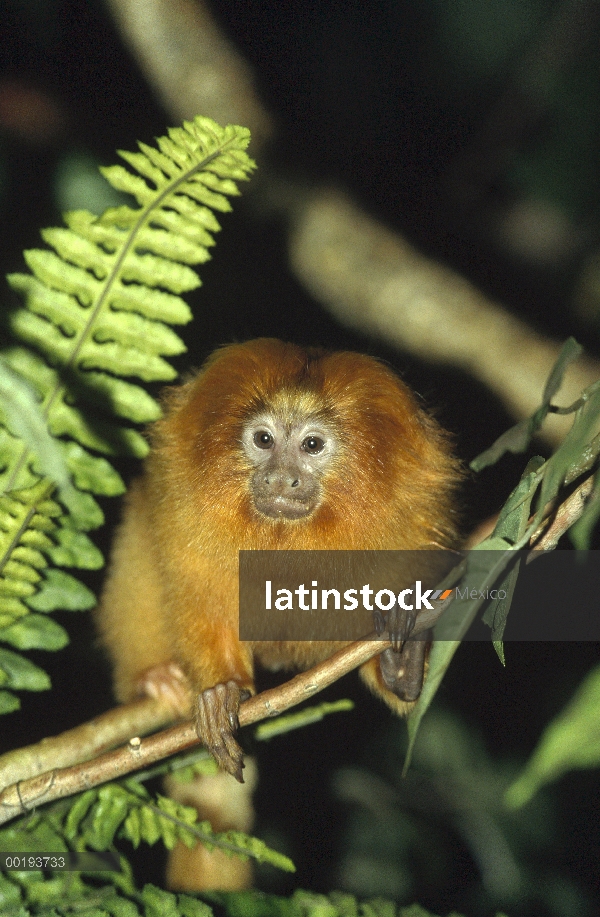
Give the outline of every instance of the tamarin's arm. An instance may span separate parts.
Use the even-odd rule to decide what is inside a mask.
[[[238,713],[240,702],[255,692],[251,648],[239,640],[237,617],[237,588],[235,603],[228,593],[230,589],[210,588],[210,575],[205,572],[190,580],[189,571],[182,570],[171,588],[165,606],[173,636],[174,654],[187,676],[195,694],[194,716],[199,737],[221,766],[242,782],[243,752],[233,735],[239,727]],[[235,614],[227,613],[233,607]]]

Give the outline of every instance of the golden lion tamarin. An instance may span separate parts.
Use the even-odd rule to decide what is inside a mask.
[[[455,544],[454,495],[460,472],[446,435],[397,376],[378,360],[358,354],[299,347],[270,338],[217,349],[194,378],[164,393],[164,417],[149,428],[151,449],[142,477],[130,488],[98,617],[102,640],[112,657],[117,698],[124,702],[141,693],[166,692],[180,716],[195,714],[199,736],[224,768],[241,780],[242,752],[234,737],[240,700],[254,689],[254,660],[270,668],[307,668],[331,654],[331,647],[322,643],[241,643],[238,634],[238,553],[240,549],[367,550],[448,547]],[[398,713],[406,712],[401,653],[392,649],[361,667],[362,679]]]
[[[321,644],[242,644],[238,637],[238,553],[240,549],[361,550],[395,550],[451,546],[455,541],[453,501],[460,470],[449,449],[448,437],[418,403],[415,396],[385,365],[367,356],[305,348],[271,339],[261,339],[218,349],[191,380],[164,393],[164,417],[150,428],[151,451],[142,477],[131,486],[98,616],[102,639],[113,660],[117,698],[124,702],[145,691],[169,691],[182,714],[190,711],[196,694],[198,732],[223,767],[240,776],[241,752],[232,736],[241,694],[254,691],[254,658],[272,668],[307,668],[332,651]],[[405,712],[405,705],[386,681],[377,658],[362,667],[363,680],[397,712]]]

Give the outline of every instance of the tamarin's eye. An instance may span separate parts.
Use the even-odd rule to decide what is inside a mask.
[[[258,448],[263,449],[271,449],[274,443],[274,439],[271,433],[265,430],[262,430],[255,433],[253,439],[254,443]]]
[[[325,444],[324,440],[316,436],[308,436],[303,442],[301,448],[310,454],[318,454],[323,451]]]

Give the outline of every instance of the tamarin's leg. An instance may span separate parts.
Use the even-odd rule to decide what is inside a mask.
[[[381,636],[387,629],[392,646],[380,653],[379,660],[381,681],[392,694],[401,701],[414,702],[419,698],[422,689],[426,667],[426,662],[433,635],[431,630],[422,633],[415,639],[409,639],[417,618],[417,610],[401,608],[397,605],[388,613],[386,622],[378,611],[374,618],[376,631]]]

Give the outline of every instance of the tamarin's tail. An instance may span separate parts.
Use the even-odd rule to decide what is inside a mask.
[[[208,820],[216,833],[234,830],[250,833],[254,820],[252,794],[257,782],[257,767],[253,758],[245,756],[244,783],[240,783],[231,775],[223,771],[210,775],[199,775],[191,782],[184,782],[171,775],[165,782],[166,793],[178,802],[196,807],[199,814],[199,821]],[[252,887],[253,875],[251,863],[217,849],[210,851],[200,842],[192,849],[179,842],[171,852],[168,859],[166,876],[168,888],[178,891],[226,890],[233,891],[246,889]]]

